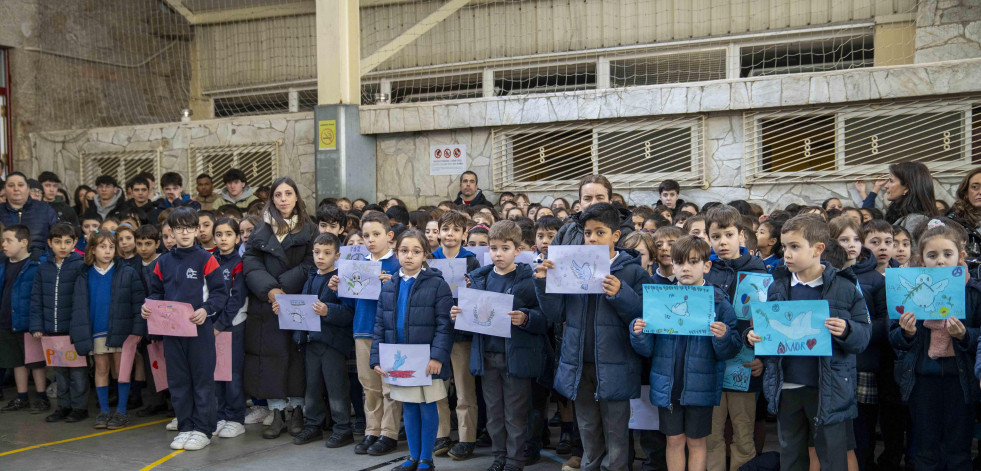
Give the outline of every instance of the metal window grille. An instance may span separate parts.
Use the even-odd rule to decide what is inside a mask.
[[[278,141],[256,144],[200,147],[190,146],[190,161],[194,176],[202,173],[206,173],[212,176],[216,191],[225,187],[222,177],[229,169],[236,168],[245,172],[249,185],[253,188],[270,185],[279,174],[280,147],[283,141]]]
[[[125,185],[128,180],[145,171],[152,173],[159,182],[161,172],[160,167],[161,148],[156,150],[138,151],[106,152],[96,153],[82,152],[80,156],[80,168],[81,182],[93,186],[96,179],[102,175],[112,175],[120,185]]]
[[[743,115],[746,133],[744,163],[747,184],[767,183],[838,182],[875,178],[887,172],[889,164],[902,161],[918,161],[926,164],[936,178],[960,178],[981,160],[981,150],[977,147],[981,136],[981,121],[977,112],[981,110],[981,96],[968,96],[958,98],[908,101],[886,101],[847,106],[750,113]]]
[[[655,189],[661,180],[674,179],[684,186],[704,186],[704,120],[702,116],[676,118],[629,120],[616,120],[534,126],[522,126],[498,128],[493,131],[493,167],[494,187],[496,191],[560,191],[575,190],[579,180],[589,174],[604,174],[617,188],[638,189]]]

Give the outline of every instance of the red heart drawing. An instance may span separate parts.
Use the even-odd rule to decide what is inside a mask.
[[[904,312],[904,306],[902,305],[898,305],[900,306],[896,306],[895,308],[898,313],[903,314]]]
[[[159,366],[157,361],[153,361],[152,364],[152,368],[155,369],[159,369]]]
[[[808,340],[807,339],[806,344],[809,349],[813,349],[813,348],[816,344],[816,339],[814,338],[812,338]]]
[[[747,274],[741,273],[739,275],[739,280],[740,282],[744,280]]]

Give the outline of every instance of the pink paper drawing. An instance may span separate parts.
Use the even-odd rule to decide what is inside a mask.
[[[87,367],[86,358],[79,356],[74,346],[70,341],[69,336],[62,336],[46,336],[42,337],[41,341],[47,366],[60,367]]]
[[[131,334],[123,343],[119,369],[119,382],[129,382],[131,378],[136,351],[140,337]]]
[[[147,347],[151,367],[151,371],[156,387],[156,391],[158,392],[168,388],[166,366],[166,362],[164,354],[164,346],[163,342],[158,341],[149,344]]]
[[[147,299],[146,304],[153,311],[147,321],[149,334],[183,337],[197,337],[197,326],[189,320],[194,311],[190,304],[171,301],[164,301]]]
[[[232,332],[221,332],[215,337],[216,349],[216,365],[214,375],[215,381],[232,381]]]
[[[44,352],[40,339],[35,339],[30,333],[26,332],[24,333],[25,353],[25,364],[29,364],[38,362],[45,361]]]

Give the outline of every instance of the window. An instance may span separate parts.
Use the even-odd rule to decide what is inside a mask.
[[[281,142],[277,141],[270,143],[230,146],[190,147],[192,176],[195,177],[200,174],[205,173],[211,176],[214,183],[215,190],[219,191],[224,188],[223,175],[232,168],[237,168],[245,173],[250,187],[254,188],[271,185],[272,181],[279,176],[279,149]]]
[[[621,87],[704,81],[726,79],[726,49],[714,49],[705,51],[697,51],[662,54],[651,56],[630,58],[610,61],[610,81],[612,87]]]
[[[81,182],[94,187],[95,179],[102,175],[112,175],[120,185],[124,186],[128,180],[145,171],[152,173],[158,182],[160,177],[160,149],[149,151],[135,151],[92,153],[82,153],[80,158],[81,168]]]
[[[702,119],[689,117],[674,119],[615,120],[594,123],[513,127],[494,130],[494,186],[497,191],[513,190],[532,191],[565,190],[575,189],[578,182],[584,176],[597,173],[607,176],[617,188],[636,189],[654,189],[662,179],[672,178],[687,186],[703,185],[704,172],[702,162]]]
[[[853,36],[837,37],[821,40],[747,46],[740,48],[740,77],[751,77],[825,71],[869,67],[874,66],[874,37],[870,34],[862,34]]]

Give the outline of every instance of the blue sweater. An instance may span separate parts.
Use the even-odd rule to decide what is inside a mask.
[[[396,339],[399,344],[405,343],[405,321],[407,313],[409,301],[409,296],[412,286],[415,284],[416,278],[411,278],[400,283],[398,292],[397,305]]]
[[[113,293],[111,291],[112,279],[114,272],[117,267],[114,265],[107,270],[105,274],[101,274],[94,266],[90,267],[88,271],[89,315],[92,336],[93,338],[104,337],[108,334],[109,314],[109,308]]]
[[[354,310],[353,333],[355,338],[365,338],[369,339],[373,338],[375,319],[377,312],[378,304],[378,300],[355,299]],[[389,257],[381,260],[382,264],[382,274],[389,274],[394,277],[397,276],[400,266],[394,253]]]
[[[168,252],[159,257],[149,281],[150,287],[148,299],[176,301],[190,304],[194,310],[203,308],[211,320],[215,322],[215,316],[223,312],[229,294],[218,263],[214,256],[198,245],[188,248],[180,248],[176,246]]]

